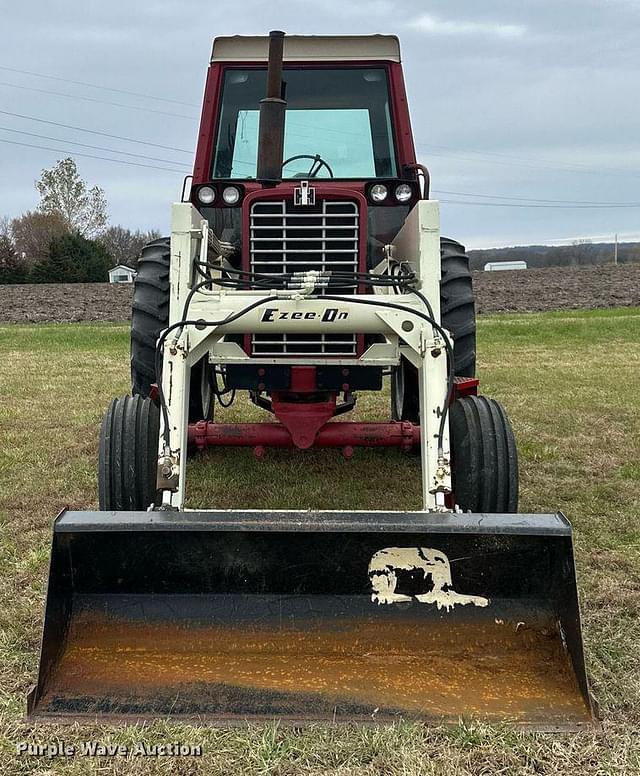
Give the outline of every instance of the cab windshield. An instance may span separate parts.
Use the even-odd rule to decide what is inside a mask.
[[[397,173],[390,112],[387,76],[384,68],[289,68],[284,69],[283,77],[287,106],[285,124],[284,160],[303,155],[312,158],[296,159],[283,167],[283,178],[305,178],[311,169],[320,178],[344,178],[363,179],[396,177]],[[259,113],[259,103],[266,93],[266,69],[244,69],[228,68],[225,73],[212,174],[212,178],[228,178],[250,179],[256,177]],[[313,161],[317,155],[328,167]]]

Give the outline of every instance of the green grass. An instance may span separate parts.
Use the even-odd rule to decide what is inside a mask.
[[[504,401],[518,435],[521,463],[521,508],[528,511],[564,511],[573,523],[589,673],[604,719],[604,733],[559,736],[519,733],[506,728],[467,724],[444,730],[409,724],[378,728],[314,726],[298,732],[271,725],[223,730],[159,722],[148,727],[44,726],[33,729],[23,722],[25,693],[35,677],[52,521],[63,505],[82,508],[96,505],[95,457],[98,425],[111,397],[128,391],[128,329],[124,324],[8,325],[0,327],[0,558],[0,774],[306,774],[376,775],[388,774],[640,774],[640,519],[640,394],[634,385],[640,370],[640,310],[626,309],[484,317],[479,323],[479,368],[484,392]],[[250,450],[213,452],[190,463],[189,503],[211,506],[377,508],[413,509],[419,506],[418,460],[391,452],[361,451],[349,462],[335,451],[269,452],[266,461],[256,462]],[[203,758],[41,759],[14,756],[17,740],[50,741],[58,738],[73,743],[97,738],[104,742],[181,741],[203,744]],[[363,395],[355,413],[360,418],[387,418],[387,395]],[[259,411],[240,401],[219,419],[259,418]]]

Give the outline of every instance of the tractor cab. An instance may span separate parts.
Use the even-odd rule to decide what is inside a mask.
[[[191,199],[221,237],[237,247],[239,259],[245,243],[251,239],[252,214],[258,216],[265,208],[259,203],[279,200],[300,212],[326,214],[325,202],[350,201],[363,231],[362,254],[347,257],[361,269],[371,268],[382,259],[383,246],[393,240],[412,206],[422,195],[404,86],[398,39],[394,36],[375,35],[355,37],[287,36],[282,44],[282,65],[276,61],[273,94],[269,94],[267,38],[231,37],[215,39],[206,88]],[[307,266],[323,264],[320,252],[312,251]],[[259,246],[254,241],[246,253],[250,265]],[[243,229],[243,212],[248,209],[248,232]],[[259,154],[262,122],[265,152]],[[357,233],[342,234],[352,241]]]

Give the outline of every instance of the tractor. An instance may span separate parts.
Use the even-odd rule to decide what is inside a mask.
[[[114,399],[103,420],[99,443],[99,511],[64,511],[56,518],[39,678],[27,704],[32,717],[143,719],[167,715],[226,723],[255,719],[385,721],[406,717],[442,722],[469,717],[554,729],[580,729],[595,720],[584,664],[570,524],[562,514],[518,514],[518,459],[514,432],[502,404],[478,392],[474,295],[468,258],[460,242],[440,236],[439,203],[430,197],[430,173],[416,158],[398,40],[395,36],[287,36],[276,30],[267,36],[215,38],[206,82],[193,174],[172,209],[171,236],[148,243],[139,258],[131,320],[131,395]],[[411,513],[388,509],[339,511],[191,508],[186,503],[187,459],[219,446],[230,456],[241,446],[253,448],[257,465],[271,447],[288,448],[304,467],[306,449],[328,447],[350,459],[357,447],[385,447],[389,456],[420,455],[423,509]],[[380,423],[348,420],[359,395],[367,391],[389,391],[389,419]],[[265,414],[262,422],[225,423],[216,409],[243,393]]]

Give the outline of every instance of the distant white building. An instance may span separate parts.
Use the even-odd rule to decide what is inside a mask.
[[[484,271],[516,270],[527,270],[527,263],[523,260],[515,260],[513,261],[498,261],[486,263],[484,267]]]
[[[109,270],[109,283],[133,283],[136,276],[137,272],[128,266],[120,264]]]

